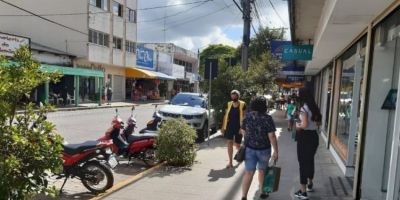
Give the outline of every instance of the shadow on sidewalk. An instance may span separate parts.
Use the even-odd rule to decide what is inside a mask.
[[[162,178],[175,175],[178,175],[192,170],[190,166],[188,167],[178,167],[170,166],[166,166],[159,170],[148,176],[151,177],[149,178],[156,177]]]
[[[209,182],[214,182],[219,180],[220,179],[225,179],[230,178],[234,176],[236,172],[236,168],[239,166],[235,166],[234,168],[225,168],[217,170],[211,169],[208,175],[209,178],[210,176]]]

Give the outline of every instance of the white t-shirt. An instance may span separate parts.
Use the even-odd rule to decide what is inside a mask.
[[[308,126],[303,130],[317,130],[318,128],[318,127],[315,121],[312,120],[312,113],[308,106],[306,105],[308,104],[304,104],[301,108],[300,112],[306,113],[306,114],[308,118]]]

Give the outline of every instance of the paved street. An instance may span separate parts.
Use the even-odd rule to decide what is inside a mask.
[[[48,119],[56,124],[56,127],[59,132],[65,139],[68,143],[78,143],[89,140],[95,140],[102,136],[110,125],[112,119],[115,115],[115,108],[108,108],[106,109],[80,110],[74,111],[48,113]],[[61,195],[59,199],[91,199],[93,196],[82,184],[79,179],[69,179],[64,188],[63,194]],[[138,161],[133,163],[133,165],[127,165],[127,161],[122,161],[114,170],[114,185],[133,176],[148,168],[142,162]],[[145,126],[148,120],[150,120],[154,111],[154,106],[149,104],[137,106],[134,112],[136,116],[139,130]],[[129,117],[131,112],[130,108],[126,107],[124,108],[118,108],[120,115],[124,121]],[[50,182],[58,188],[60,188],[63,180],[59,180],[51,179]],[[44,199],[41,195],[38,199]]]
[[[81,110],[74,111],[60,112],[48,113],[48,120],[55,123],[56,127],[59,132],[65,139],[69,143],[77,143],[89,140],[95,140],[102,136],[105,132],[110,126],[112,120],[115,115],[115,108],[107,108],[103,109]],[[134,113],[136,115],[138,130],[142,129],[151,118],[154,111],[154,107],[150,104],[146,104],[144,105],[136,106]],[[129,117],[131,112],[129,107],[125,107],[123,108],[118,108],[119,114],[125,123],[128,117]]]

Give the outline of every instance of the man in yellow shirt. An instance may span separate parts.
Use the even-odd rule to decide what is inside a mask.
[[[246,105],[244,101],[239,100],[240,96],[240,92],[238,90],[234,90],[230,92],[232,101],[228,102],[224,118],[222,127],[221,132],[227,140],[228,154],[229,162],[226,168],[232,168],[233,166],[232,161],[233,163],[233,146],[235,145],[236,149],[238,150],[242,141],[242,135],[238,132],[240,132],[240,128],[243,120],[246,108]]]

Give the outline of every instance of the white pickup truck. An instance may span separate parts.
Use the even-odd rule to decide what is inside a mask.
[[[208,135],[208,124],[210,124],[210,128],[214,133],[216,129],[215,115],[215,111],[212,109],[210,109],[210,118],[208,112],[207,106],[208,106],[207,98],[201,94],[197,93],[179,93],[171,100],[169,104],[164,106],[159,109],[158,114],[162,119],[162,121],[166,121],[173,118],[182,118],[186,120],[189,125],[196,129],[198,136],[198,141],[203,141]]]

